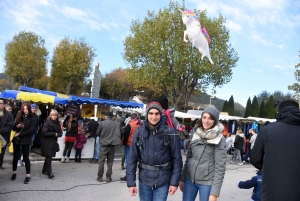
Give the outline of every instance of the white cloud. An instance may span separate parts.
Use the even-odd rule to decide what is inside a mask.
[[[273,68],[279,69],[283,69],[283,66],[278,64],[277,64],[273,66],[275,67]]]
[[[284,9],[285,6],[287,6],[288,2],[287,0],[249,0],[239,0],[238,2],[246,7],[248,7],[254,10],[259,9],[271,9],[280,10]]]
[[[260,69],[251,68],[251,71],[258,73],[262,73],[264,72]]]
[[[242,30],[242,26],[240,24],[230,20],[227,20],[225,24],[226,24],[227,28],[229,28],[229,30],[234,31],[241,31]]]

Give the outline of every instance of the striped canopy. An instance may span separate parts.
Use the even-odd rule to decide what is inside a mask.
[[[17,100],[21,100],[28,101],[45,103],[60,104],[67,104],[69,99],[57,97],[56,96],[39,93],[33,93],[20,91],[10,90],[6,90],[1,93],[0,97],[8,99],[9,98],[11,98]]]

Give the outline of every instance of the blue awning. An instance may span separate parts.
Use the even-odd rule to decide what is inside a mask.
[[[49,91],[37,89],[24,86],[20,86],[19,89],[19,91],[31,92],[44,94],[48,95],[57,96],[56,92]]]
[[[68,101],[66,98],[62,98],[51,95],[44,94],[38,93],[25,92],[21,91],[10,90],[6,90],[1,93],[0,97],[8,99],[9,98],[11,98],[17,100],[23,100],[28,101],[45,103],[60,104],[64,104],[64,105],[68,103]]]
[[[109,100],[96,98],[92,98],[76,96],[70,95],[68,100],[74,102],[74,103],[83,104],[95,104],[111,106],[118,106],[122,108],[143,108],[143,104],[134,102],[129,102],[113,100]]]

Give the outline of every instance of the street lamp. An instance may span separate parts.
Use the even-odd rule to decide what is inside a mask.
[[[141,90],[136,90],[134,91],[138,92],[139,96],[141,95],[139,94],[144,92],[144,90],[139,91]]]

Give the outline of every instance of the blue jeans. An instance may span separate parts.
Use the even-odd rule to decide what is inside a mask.
[[[95,150],[94,159],[97,159],[98,161],[100,154],[100,139],[101,138],[97,137],[96,138]]]
[[[180,143],[182,147],[183,145],[184,153],[186,153],[186,140],[180,140]]]
[[[247,151],[245,156],[243,160],[246,162],[250,162],[249,161],[248,159],[251,153],[251,151],[250,147]]]
[[[184,184],[183,199],[181,200],[188,201],[194,201],[197,195],[197,194],[199,190],[199,200],[202,201],[208,201],[210,195],[211,187],[213,186],[209,185],[195,184],[190,181],[190,180],[186,178]]]
[[[130,150],[130,146],[125,145],[124,149],[125,151],[125,162],[126,166],[127,166],[129,155]]]
[[[139,182],[139,186],[138,189],[140,201],[166,201],[167,199],[169,186],[168,184],[155,188],[150,187]]]

